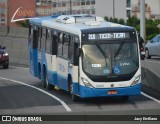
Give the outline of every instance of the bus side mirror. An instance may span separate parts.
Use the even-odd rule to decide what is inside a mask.
[[[76,57],[79,58],[80,57],[82,53],[82,49],[81,48],[77,48],[76,53]]]

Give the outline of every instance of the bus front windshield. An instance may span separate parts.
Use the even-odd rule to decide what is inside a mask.
[[[87,44],[82,46],[83,54],[83,60],[82,58],[83,64],[83,68],[84,72],[90,75],[95,76],[116,76],[129,74],[133,73],[138,69],[139,65],[138,48],[136,43],[134,42],[120,42],[122,43],[106,44],[102,43],[92,44]]]

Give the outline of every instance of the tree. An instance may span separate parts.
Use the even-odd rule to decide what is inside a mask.
[[[16,22],[16,24],[22,27],[29,27],[29,20],[24,20],[26,21],[20,21]]]

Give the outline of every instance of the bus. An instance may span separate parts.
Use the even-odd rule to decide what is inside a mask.
[[[141,91],[141,68],[138,39],[136,30],[132,27],[105,21],[102,17],[100,17],[93,15],[80,14],[78,15],[55,15],[30,19],[29,36],[29,65],[30,71],[33,75],[41,80],[43,87],[48,89],[52,89],[56,86],[63,90],[70,92],[73,101],[77,101],[81,98],[86,98],[116,96],[120,96],[124,100],[128,100],[129,96],[139,95]]]

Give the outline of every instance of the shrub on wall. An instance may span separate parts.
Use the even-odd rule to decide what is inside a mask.
[[[158,19],[155,20],[151,19],[146,19],[146,39],[149,40],[151,39],[158,34],[160,34],[160,27],[159,23],[160,25],[160,20]],[[117,20],[119,21],[116,21],[116,24],[117,23],[130,26],[134,27],[139,33],[140,31],[140,19],[139,19],[135,16],[129,17],[131,16],[129,16],[125,24],[125,20],[123,19],[118,19],[120,20],[116,19]],[[115,21],[116,20],[111,17],[110,16],[110,20],[106,15],[104,19],[108,21],[108,20],[112,22],[115,22]],[[159,28],[158,26],[159,24]]]

